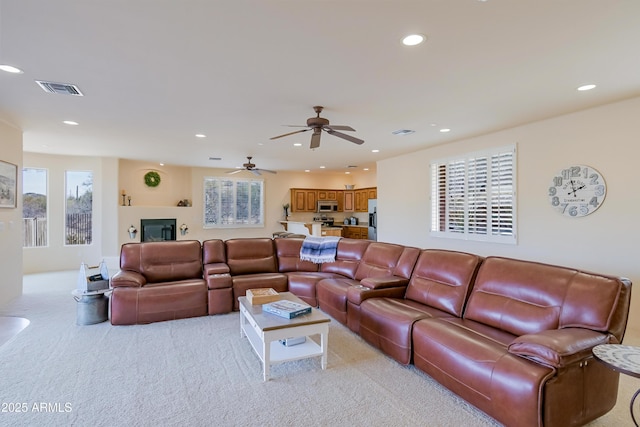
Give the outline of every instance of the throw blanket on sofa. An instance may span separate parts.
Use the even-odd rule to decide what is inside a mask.
[[[327,262],[334,262],[337,250],[337,247],[340,237],[334,236],[321,237],[307,236],[303,242],[300,252],[300,259],[304,261],[310,261],[319,264]]]

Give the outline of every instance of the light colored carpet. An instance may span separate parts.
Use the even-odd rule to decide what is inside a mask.
[[[323,371],[318,358],[276,365],[272,369],[270,382],[263,382],[261,364],[246,339],[240,337],[238,313],[135,326],[111,326],[109,322],[84,326],[76,326],[76,303],[70,293],[75,283],[75,272],[25,276],[25,294],[0,310],[0,315],[19,316],[29,319],[31,324],[7,344],[0,347],[0,402],[11,412],[0,413],[0,425],[23,426],[188,426],[299,426],[494,426],[498,424],[439,385],[413,367],[403,367],[371,347],[342,325],[332,320],[329,336],[328,369]],[[626,388],[613,412],[595,422],[592,426],[631,425],[627,403],[633,392],[633,385]],[[27,411],[15,413],[17,407]]]

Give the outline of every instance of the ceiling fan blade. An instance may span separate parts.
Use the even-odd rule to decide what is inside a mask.
[[[320,144],[320,139],[321,133],[318,129],[317,133],[315,130],[311,138],[310,148],[313,149],[318,148]]]
[[[277,174],[277,171],[262,169],[253,169],[255,170],[259,170],[260,172],[264,172],[273,174]]]
[[[249,171],[253,174],[256,175],[260,176],[261,175],[260,170],[256,169],[246,169]]]
[[[328,125],[324,127],[327,132],[330,128],[332,130],[351,131],[356,131],[352,127],[344,125]]]
[[[295,134],[305,132],[311,129],[308,128],[306,129],[298,130],[293,132],[287,133],[277,136],[270,138],[270,140],[272,140]]]
[[[243,171],[246,169],[236,169],[238,170],[233,170],[225,172],[228,174],[235,174]]]
[[[336,136],[354,143],[359,145],[364,143],[364,140],[359,139],[343,133],[335,131],[331,129],[326,131],[333,136]]]

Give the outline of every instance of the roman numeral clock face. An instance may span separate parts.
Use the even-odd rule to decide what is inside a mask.
[[[606,184],[601,174],[595,169],[591,167],[582,165],[576,165],[559,171],[553,178],[548,191],[549,200],[552,206],[559,212],[564,215],[571,217],[580,217],[588,215],[596,211],[601,205],[606,195]]]

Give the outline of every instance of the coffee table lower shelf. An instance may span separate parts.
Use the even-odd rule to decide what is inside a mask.
[[[240,314],[241,336],[246,336],[254,350],[263,364],[263,378],[266,382],[269,378],[271,365],[313,357],[320,357],[322,370],[327,368],[327,353],[329,324],[328,320],[320,323],[302,324],[292,324],[271,329],[261,328],[245,307],[240,303]],[[320,344],[309,338],[303,343],[292,346],[284,346],[278,340],[297,337],[309,337],[320,335]]]

